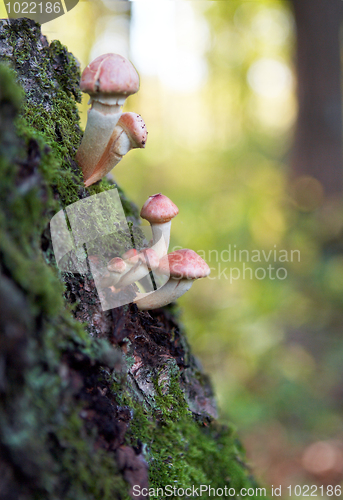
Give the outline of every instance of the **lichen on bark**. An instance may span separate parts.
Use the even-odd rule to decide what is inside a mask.
[[[192,485],[207,484],[213,487],[252,487],[256,484],[244,462],[244,453],[231,426],[221,426],[216,420],[216,406],[209,381],[192,354],[174,306],[150,312],[139,312],[133,304],[102,312],[91,275],[63,274],[55,267],[48,222],[56,212],[73,202],[115,187],[105,180],[86,190],[74,157],[82,136],[76,105],[80,98],[78,62],[58,41],[49,44],[33,20],[0,20],[0,223],[0,497],[5,500],[20,499],[108,500],[129,498],[134,484],[156,488],[171,485],[185,488]],[[138,223],[138,210],[120,190],[126,215],[131,222]]]

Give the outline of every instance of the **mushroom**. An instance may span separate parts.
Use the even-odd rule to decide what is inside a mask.
[[[124,253],[122,257],[115,257],[107,264],[107,269],[101,278],[101,286],[105,287],[114,286],[117,288],[123,288],[143,278],[152,270],[157,268],[159,264],[159,260],[154,249],[147,248],[139,252],[135,249],[131,249]]]
[[[90,177],[85,177],[85,186],[87,187],[99,180],[118,164],[122,157],[132,149],[137,148],[144,148],[147,140],[147,132],[145,123],[141,116],[135,113],[129,112],[122,114],[117,124],[114,129],[112,134],[104,151]]]
[[[128,260],[132,259],[137,256],[139,252],[134,248],[132,248],[128,250],[122,255],[122,257],[124,260]]]
[[[162,307],[174,301],[190,289],[195,279],[203,278],[209,275],[210,269],[206,262],[195,252],[189,249],[181,249],[164,256],[160,261],[158,272],[165,275],[169,275],[169,279],[165,285],[153,292],[146,294],[138,294],[134,301],[140,310],[148,310]]]
[[[109,271],[109,276],[107,280],[104,281],[106,287],[107,286],[115,286],[127,269],[127,265],[126,263],[122,258],[118,257],[114,257],[108,264],[107,267],[107,271],[104,276],[107,276]],[[110,285],[106,284],[110,282]]]
[[[82,74],[80,85],[81,90],[89,94],[91,107],[89,111],[86,129],[79,149],[76,155],[76,159],[81,167],[86,181],[92,175],[108,144],[121,114],[121,107],[128,96],[137,92],[139,88],[139,77],[133,65],[125,58],[117,54],[105,54],[97,58],[86,67]],[[108,172],[113,167],[108,164]]]
[[[125,271],[127,266],[124,260],[119,257],[114,257],[107,265],[107,269],[100,277],[99,272],[97,273],[100,280],[99,282],[101,287],[107,287],[114,286],[118,282]],[[93,272],[96,271],[96,269],[93,269]]]
[[[127,266],[125,262],[122,258],[118,257],[114,257],[108,264],[107,267],[108,271],[119,274],[121,274],[125,271]]]
[[[178,207],[167,197],[159,193],[149,197],[141,209],[140,216],[145,219],[150,223],[153,237],[153,248],[160,259],[167,254],[169,245],[170,237],[171,221],[178,213]]]
[[[151,248],[147,248],[138,253],[137,250],[130,250],[123,255],[128,270],[120,279],[117,284],[117,287],[123,287],[128,286],[133,283],[145,277],[152,270],[156,269],[159,265],[159,259],[155,251]]]

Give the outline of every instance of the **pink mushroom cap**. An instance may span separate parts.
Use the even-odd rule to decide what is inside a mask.
[[[144,121],[141,116],[135,113],[131,112],[127,112],[122,114],[117,124],[120,125],[127,134],[132,142],[133,142],[135,147],[144,148],[147,140],[147,132],[146,125]]]
[[[131,259],[136,256],[138,255],[138,251],[135,249],[129,249],[129,250],[125,252],[122,256],[122,259],[126,260]]]
[[[160,193],[150,196],[144,204],[141,210],[140,215],[142,218],[148,220],[149,223],[162,224],[168,222],[172,219],[177,215],[179,211],[177,206],[167,197]]]
[[[150,269],[154,269],[158,268],[159,264],[159,260],[158,256],[155,251],[151,248],[148,248],[142,251],[142,252],[144,256],[144,262],[146,266]]]
[[[171,278],[186,279],[192,280],[207,277],[210,273],[210,269],[206,262],[194,251],[190,249],[179,249],[161,258],[159,266],[159,271],[161,274],[170,275]]]
[[[128,96],[135,93],[139,90],[139,77],[133,65],[125,58],[119,54],[108,53],[98,57],[87,66],[83,72],[80,83],[81,90],[91,95],[99,93],[119,95],[123,95]]]
[[[140,261],[144,263],[149,269],[156,269],[159,265],[159,259],[155,251],[151,248],[147,248],[138,252],[134,249],[128,250],[123,256],[126,260],[132,264],[135,264]]]
[[[114,272],[116,273],[121,274],[125,271],[126,267],[126,264],[122,258],[118,257],[115,257],[108,263],[107,268],[110,272]]]

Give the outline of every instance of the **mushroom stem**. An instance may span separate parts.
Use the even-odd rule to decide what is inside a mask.
[[[129,270],[121,277],[117,284],[117,288],[128,286],[138,281],[143,278],[149,274],[150,270],[158,268],[159,260],[153,249],[149,248],[126,260],[125,262]]]
[[[142,261],[138,262],[121,277],[116,286],[119,288],[122,288],[128,286],[145,277],[150,272],[148,266],[144,265]]]
[[[151,227],[153,243],[152,247],[155,251],[159,258],[161,258],[167,254],[169,246],[170,238],[171,225],[171,221],[162,224],[150,223]]]
[[[138,294],[134,300],[139,310],[149,310],[159,308],[164,306],[176,300],[190,289],[194,281],[194,280],[183,279],[179,280],[178,279],[170,278],[167,283],[160,288],[156,291],[146,294]]]
[[[85,180],[89,179],[97,168],[103,154],[111,138],[122,113],[119,106],[109,106],[93,101],[93,105],[88,113],[87,124],[81,144],[76,155],[76,160],[82,169]],[[94,106],[95,102],[98,105]],[[112,108],[111,110],[106,108]],[[111,165],[109,168],[112,169]],[[105,108],[104,110],[100,108]]]
[[[135,148],[144,148],[147,138],[146,126],[140,115],[131,112],[121,114],[117,124],[106,143],[101,145],[102,153],[96,164],[93,165],[91,170],[85,170],[84,174],[85,186],[87,187],[99,180],[117,165],[126,153]],[[107,137],[107,132],[103,134]]]

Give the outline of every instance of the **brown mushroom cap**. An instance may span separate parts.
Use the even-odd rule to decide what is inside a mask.
[[[140,215],[142,218],[147,220],[151,223],[160,224],[168,222],[172,219],[177,215],[179,211],[177,206],[167,197],[160,193],[150,196],[143,206],[141,210]]]
[[[190,249],[181,249],[164,256],[160,261],[159,270],[162,274],[170,275],[171,278],[186,279],[197,279],[205,277],[210,274],[210,269],[206,262],[194,251]]]
[[[109,53],[99,56],[86,67],[82,74],[80,85],[81,91],[91,95],[99,93],[119,95],[123,95],[127,96],[136,93],[139,88],[139,77],[135,69],[131,63],[121,55]]]
[[[141,116],[135,113],[131,112],[126,112],[121,115],[119,120],[117,124],[125,131],[135,147],[144,148],[146,143],[147,137],[147,132],[146,125],[144,121]]]

